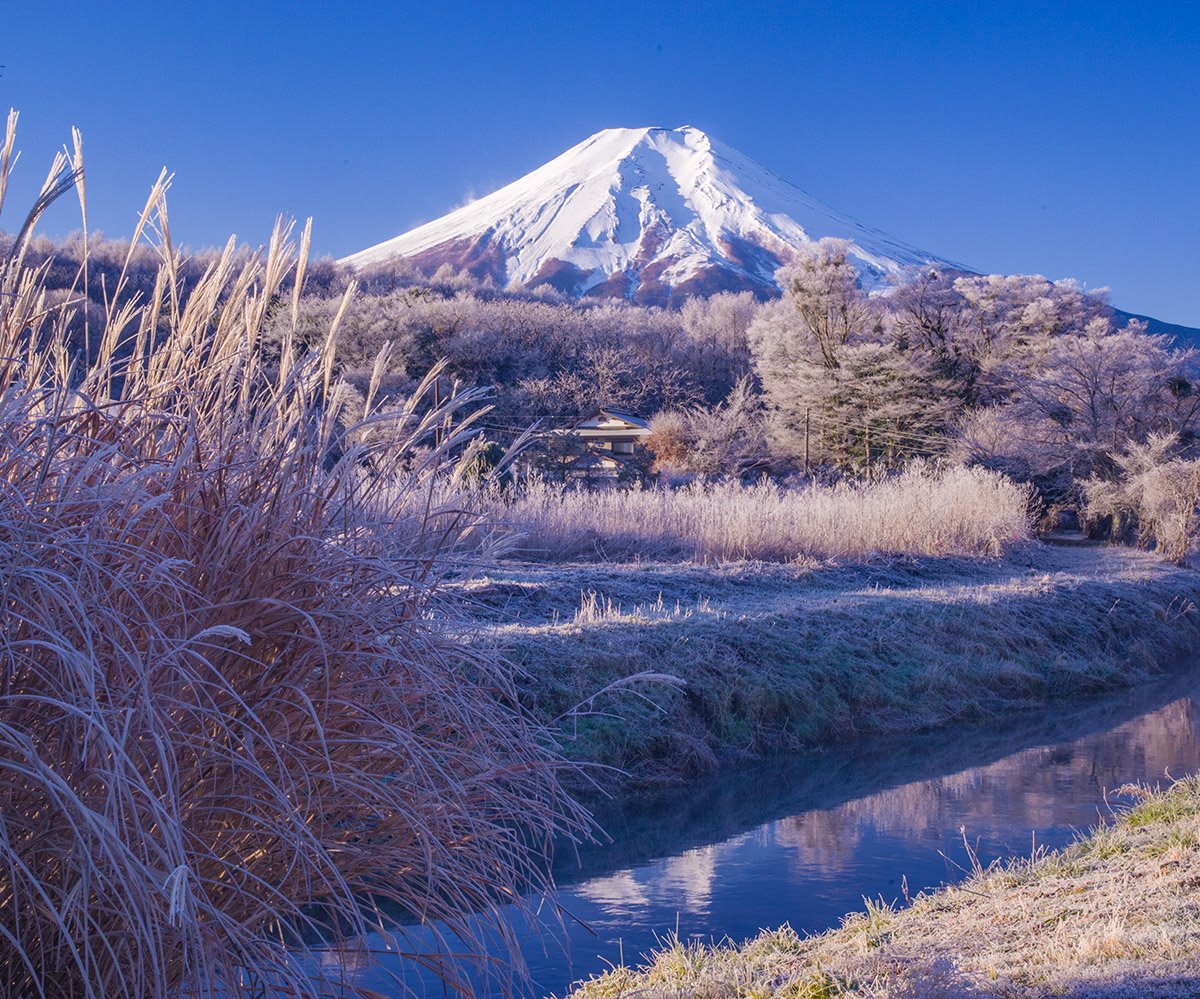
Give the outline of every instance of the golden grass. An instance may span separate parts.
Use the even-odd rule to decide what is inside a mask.
[[[230,245],[187,296],[180,292],[179,255],[170,243],[162,178],[152,191],[136,234],[156,233],[162,264],[150,299],[127,298],[123,281],[105,290],[106,321],[80,344],[70,337],[71,307],[51,305],[38,271],[22,263],[26,237],[52,197],[82,183],[79,145],[54,163],[41,198],[0,269],[0,992],[16,997],[347,995],[356,990],[339,969],[354,965],[370,929],[404,952],[403,918],[440,922],[462,952],[482,952],[478,934],[503,929],[495,905],[547,887],[545,855],[554,834],[580,830],[582,813],[558,788],[558,761],[519,706],[507,671],[448,637],[442,581],[477,520],[456,502],[454,456],[469,429],[428,447],[431,428],[461,424],[463,397],[433,411],[419,396],[391,414],[372,407],[355,427],[344,429],[333,358],[336,324],[323,348],[304,354],[288,337],[271,369],[264,364],[259,335],[271,310],[298,310],[309,231],[296,252],[286,227],[277,227],[265,252],[239,258]],[[0,156],[0,198],[5,190],[16,125],[12,114]],[[302,964],[296,956],[310,946],[336,950],[341,960]],[[454,987],[456,970],[439,966]]]

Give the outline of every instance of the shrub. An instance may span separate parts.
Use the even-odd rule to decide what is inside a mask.
[[[1200,459],[1187,459],[1177,456],[1179,442],[1176,435],[1151,435],[1146,443],[1129,445],[1124,455],[1115,458],[1121,473],[1119,480],[1091,479],[1084,486],[1087,515],[1090,519],[1111,518],[1113,536],[1120,537],[1129,528],[1136,529],[1138,544],[1151,545],[1168,559],[1178,563],[1184,562],[1200,536]]]
[[[749,378],[742,378],[734,385],[723,403],[711,408],[697,406],[686,410],[666,411],[655,416],[650,422],[651,434],[646,444],[654,455],[654,469],[671,475],[740,476],[763,464],[766,448],[759,402]]]

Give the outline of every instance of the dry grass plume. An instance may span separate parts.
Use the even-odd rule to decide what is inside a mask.
[[[290,338],[268,367],[259,343],[265,316],[280,309],[296,317],[309,235],[295,249],[287,227],[277,227],[265,251],[247,256],[229,247],[188,295],[182,295],[160,177],[132,241],[153,233],[162,261],[151,297],[127,297],[123,278],[105,289],[106,320],[80,343],[68,334],[72,301],[53,303],[41,284],[45,271],[24,266],[24,247],[41,211],[61,193],[82,189],[81,146],[58,158],[0,273],[0,992],[11,997],[311,996],[354,993],[337,969],[354,961],[297,962],[306,945],[352,955],[369,929],[405,950],[399,915],[440,922],[470,954],[479,932],[469,915],[547,886],[543,856],[555,832],[580,828],[580,813],[559,790],[556,759],[517,703],[507,672],[446,636],[441,583],[477,520],[455,502],[453,455],[470,427],[430,447],[431,427],[462,426],[462,398],[435,412],[421,399],[387,414],[372,407],[347,430],[333,360],[336,324],[323,348],[303,353]],[[11,114],[0,156],[0,201],[13,159],[16,116]]]

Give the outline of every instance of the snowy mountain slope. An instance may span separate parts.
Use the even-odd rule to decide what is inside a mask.
[[[628,298],[651,304],[723,290],[749,289],[765,295],[774,290],[773,272],[798,247],[828,235],[851,240],[855,259],[866,280],[874,284],[907,266],[930,262],[960,268],[841,215],[700,130],[689,126],[678,128],[609,129],[598,133],[541,167],[496,192],[390,240],[345,258],[345,262],[360,268],[404,257],[426,271],[447,263],[504,285],[534,286],[547,283],[567,292]]]

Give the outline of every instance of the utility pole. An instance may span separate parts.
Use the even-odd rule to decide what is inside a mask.
[[[810,407],[806,406],[805,413],[804,464],[806,476],[811,476],[810,451],[810,418],[811,412]]]
[[[868,483],[873,481],[872,473],[871,436],[871,425],[868,417],[866,422],[865,439],[866,461],[866,470]]]

